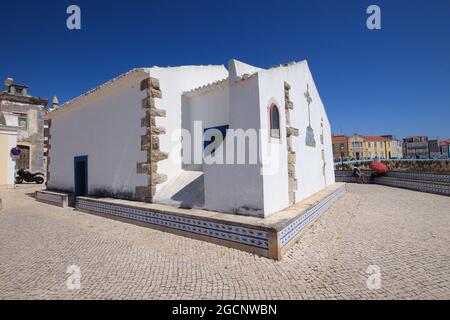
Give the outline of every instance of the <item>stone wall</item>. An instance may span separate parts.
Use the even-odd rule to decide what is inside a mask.
[[[418,191],[438,194],[450,196],[450,173],[445,174],[443,173],[409,172],[405,171],[391,171],[386,174],[379,176],[371,176],[371,172],[364,170],[363,173],[366,177],[366,182],[378,184],[393,187],[398,187]],[[352,170],[337,170],[335,173],[335,179],[340,182],[357,183],[359,180],[352,175]]]
[[[412,160],[382,160],[382,163],[384,163],[393,171],[423,172],[438,173],[450,173],[450,160]],[[355,163],[348,164],[344,163],[344,166],[338,164],[335,166],[337,170],[344,169],[350,169]],[[365,162],[359,162],[361,169],[368,169],[371,161]]]
[[[147,202],[152,202],[156,192],[156,185],[164,182],[167,180],[167,176],[163,174],[158,174],[158,162],[168,158],[168,154],[160,150],[159,134],[160,135],[165,133],[165,128],[156,125],[156,117],[166,117],[166,111],[162,109],[158,109],[155,104],[155,99],[163,98],[158,79],[149,77],[143,80],[141,83],[140,89],[146,93],[146,97],[142,100],[142,108],[145,112],[145,116],[141,120],[141,127],[146,127],[146,134],[141,137],[141,150],[147,152],[147,162],[137,163],[137,174],[148,174],[148,185],[136,187],[136,196]]]
[[[294,110],[294,104],[290,99],[289,92],[291,88],[289,84],[286,82],[284,83],[285,97],[285,105],[286,127],[287,146],[288,172],[289,203],[292,204],[296,203],[295,196],[295,192],[297,189],[297,183],[295,171],[296,158],[296,154],[293,148],[293,143],[294,137],[299,135],[298,129],[291,126],[290,115],[290,110]]]

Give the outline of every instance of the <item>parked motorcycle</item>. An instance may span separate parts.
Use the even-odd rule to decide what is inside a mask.
[[[37,184],[42,184],[44,181],[44,174],[40,172],[34,173],[32,173],[26,170],[22,169],[21,169],[17,171],[17,175],[15,179],[16,183],[19,184],[23,183],[24,181],[27,182],[34,182]]]

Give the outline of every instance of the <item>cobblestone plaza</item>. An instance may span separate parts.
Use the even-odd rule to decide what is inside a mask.
[[[240,251],[151,229],[68,209],[64,209],[37,202],[33,198],[34,186],[21,186],[14,190],[2,190],[3,208],[0,212],[0,299],[376,299],[450,299],[450,197],[442,196],[375,185],[358,185],[348,184],[348,191],[319,218],[287,253],[282,261],[276,261]],[[70,289],[67,284],[69,266],[79,266],[81,277],[80,289]],[[367,284],[373,270],[380,270],[379,286],[374,288]]]

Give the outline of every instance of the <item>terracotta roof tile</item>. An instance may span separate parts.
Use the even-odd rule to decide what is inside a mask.
[[[387,137],[377,136],[365,136],[365,140],[370,141],[390,141],[390,139],[386,138]]]
[[[335,142],[344,141],[348,141],[348,137],[343,135],[333,135],[332,137],[332,141]]]

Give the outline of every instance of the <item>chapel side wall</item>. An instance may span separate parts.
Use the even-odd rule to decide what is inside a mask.
[[[261,120],[261,126],[268,130],[270,126],[269,107],[271,103],[275,103],[279,108],[280,114],[280,140],[269,137],[269,133],[263,136],[263,155],[272,155],[270,159],[273,165],[264,170],[264,207],[266,216],[283,209],[289,206],[289,190],[294,189],[296,203],[332,184],[334,180],[333,158],[330,125],[321,100],[306,62],[296,63],[259,72],[260,80]],[[295,181],[290,181],[288,174],[288,156],[285,103],[293,104],[289,110],[289,117],[290,127],[294,129],[290,136],[292,153],[295,158]],[[313,101],[310,106],[311,118],[311,126],[314,132],[315,147],[306,145],[306,129],[309,125],[308,106],[305,96],[306,88],[309,83],[309,91]],[[290,101],[286,101],[285,90],[287,83]],[[290,183],[295,183],[294,187],[290,188]],[[322,150],[324,150],[324,160],[322,156]],[[323,140],[320,138],[323,133]]]
[[[145,128],[141,127],[140,123],[145,114],[140,105],[145,94],[140,89],[140,83],[148,74],[139,73],[119,80],[91,94],[76,101],[64,113],[52,116],[50,131],[49,166],[50,178],[48,182],[48,189],[61,190],[74,192],[74,157],[88,155],[88,194],[114,196],[121,198],[135,198],[135,187],[148,185],[147,175],[137,174],[136,164],[147,160],[145,151],[141,150],[141,136],[145,134]]]
[[[261,168],[259,160],[254,164],[233,164],[204,164],[205,198],[205,208],[210,210],[258,216],[264,216],[263,182],[261,174]],[[229,99],[230,103],[229,124],[229,129],[242,129],[245,131],[249,129],[260,130],[258,78],[255,76],[249,79],[235,82],[232,76],[229,80]],[[224,147],[230,138],[230,133],[227,133],[224,143],[216,149],[216,154],[224,153],[226,158],[227,151]]]
[[[292,126],[299,129],[299,136],[296,140],[294,147],[296,154],[296,176],[298,183],[298,187],[296,193],[296,200],[297,202],[319,191],[328,185],[334,183],[333,157],[330,124],[324,107],[306,61],[290,66],[294,75],[287,79],[291,86],[290,95],[294,108],[291,117]],[[307,83],[309,86],[309,90],[312,100],[310,105],[311,119],[311,126],[314,131],[315,147],[307,146],[305,142],[306,134],[306,129],[309,124],[308,115],[308,105],[305,96],[307,89]],[[323,173],[323,167],[322,150],[324,150],[325,160],[325,176]],[[321,141],[322,128],[323,130],[323,145]]]
[[[158,79],[162,95],[161,99],[156,99],[155,103],[157,109],[161,109],[166,111],[166,116],[156,118],[156,126],[160,127],[165,129],[165,133],[159,136],[159,141],[160,151],[168,154],[168,158],[158,162],[158,174],[167,175],[167,182],[180,173],[182,166],[179,155],[181,151],[180,139],[181,140],[182,117],[185,117],[182,113],[182,93],[196,88],[226,78],[228,73],[223,65],[213,65],[209,66],[185,66],[169,68],[164,68],[156,67],[150,68],[150,77]],[[156,185],[156,194],[163,187],[165,182]]]
[[[289,195],[287,157],[287,145],[284,84],[288,75],[283,69],[273,69],[259,72],[260,117],[262,130],[261,135],[261,150],[267,164],[264,168],[263,182],[264,190],[264,205],[265,217],[289,206]],[[280,120],[280,139],[271,137],[269,132],[270,124],[269,108],[274,103],[278,108]]]

